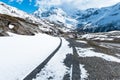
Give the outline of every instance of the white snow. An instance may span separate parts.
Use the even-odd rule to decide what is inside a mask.
[[[21,35],[9,32],[6,32],[10,37],[15,36],[23,36]]]
[[[10,15],[16,17],[20,17],[20,18],[32,20],[34,22],[38,22],[42,20],[38,19],[31,15],[27,14],[27,13],[20,10],[14,7],[8,5],[2,2],[0,2],[0,7],[1,11],[0,12],[1,14],[5,14]]]
[[[76,42],[78,42],[86,44],[88,43],[85,41],[80,40],[76,40]]]
[[[42,10],[41,7],[36,11],[35,10],[34,15],[37,16],[41,17],[41,18],[51,20],[49,21],[54,22],[63,26],[63,25],[67,27],[67,28],[71,28],[74,29],[76,25],[76,24],[78,21],[68,16],[66,12],[60,8],[56,7],[52,8],[53,9],[49,8],[46,8]],[[43,16],[42,15],[42,13],[45,13],[43,14],[47,16]],[[49,17],[48,15],[49,13]],[[46,12],[47,12],[47,13],[46,14]]]
[[[0,80],[21,80],[34,69],[50,55],[58,46],[60,42],[59,38],[49,36],[45,34],[40,34],[42,33],[35,35],[37,36],[27,36],[17,35],[10,33],[9,34],[13,37],[0,37]],[[57,59],[59,58],[57,55]],[[61,69],[61,66],[57,66],[60,67]]]
[[[13,27],[15,26],[10,24],[9,27],[11,29],[15,28]]]
[[[114,49],[115,48],[119,50],[120,48],[120,43],[106,43],[102,42],[98,44],[101,44],[99,46],[110,48]]]
[[[70,44],[64,39],[62,39],[63,41],[62,47],[60,49],[55,55],[48,63],[45,67],[46,68],[43,68],[41,72],[38,74],[36,79],[32,79],[35,80],[48,80],[48,78],[52,77],[52,80],[62,80],[65,74],[70,72],[66,66],[65,66],[63,62],[66,57],[66,54],[71,53],[72,53],[72,48],[69,48],[68,44]]]
[[[69,72],[70,76],[70,80],[72,80],[72,75],[73,71],[72,73],[73,67],[73,66],[72,64]]]
[[[112,41],[114,39],[112,38],[108,38],[108,36],[104,34],[98,34],[100,33],[96,34],[95,33],[91,34],[87,34],[81,36],[83,37],[80,38],[85,39],[83,38],[90,40],[90,39],[95,40],[102,40],[100,41],[107,40]]]
[[[86,80],[88,78],[89,74],[88,74],[86,69],[85,71],[84,65],[80,64],[81,76],[80,74],[81,80]]]
[[[116,56],[120,57],[120,54],[116,54]]]
[[[111,55],[104,54],[102,53],[98,53],[91,50],[94,48],[78,48],[76,47],[78,53],[80,57],[99,57],[107,61],[116,62],[120,63],[120,59]]]
[[[105,41],[103,40],[112,41],[116,39],[116,38],[119,39],[120,37],[120,31],[109,31],[111,32],[106,32],[96,33],[92,33],[83,35],[82,34],[80,38],[83,39],[92,40],[96,40]]]
[[[82,36],[82,38],[91,39],[91,38],[100,37],[108,37],[104,35],[100,35],[90,34],[86,34]]]

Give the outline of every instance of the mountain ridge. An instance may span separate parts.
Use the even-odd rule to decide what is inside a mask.
[[[62,10],[62,8],[59,7],[57,7],[55,9],[57,8],[58,11],[59,9],[62,10],[63,13],[65,13],[65,16],[62,16],[63,17],[62,20],[60,19],[61,18],[61,16],[58,19],[54,19],[55,18],[58,17],[59,15],[62,15],[62,13],[59,13],[59,11],[58,12],[54,12],[53,8],[52,10],[50,8],[49,9],[46,9],[46,12],[48,12],[48,13],[45,14],[44,11],[36,11],[35,13],[38,13],[39,15],[38,16],[40,16],[40,18],[44,18],[50,20],[51,21],[57,22],[58,21],[61,22],[61,24],[64,24],[65,25],[68,24],[70,22],[72,26],[74,26],[74,29],[76,28],[76,30],[79,32],[81,31],[85,31],[85,32],[106,32],[106,31],[112,31],[112,30],[120,30],[120,24],[119,24],[119,21],[120,21],[119,17],[120,17],[120,11],[119,10],[120,8],[119,6],[120,6],[120,3],[117,3],[117,4],[108,7],[102,7],[102,8],[90,8],[85,10],[73,10],[72,8],[70,12],[67,12],[68,11]],[[47,15],[50,12],[54,14],[50,14],[48,16],[42,16],[41,14],[44,13],[44,15]],[[52,17],[52,19],[54,19],[54,20],[51,20],[51,16],[55,15],[54,17]],[[73,13],[71,13],[71,11],[73,10]],[[110,25],[112,28],[109,28]],[[55,14],[59,14],[59,15],[55,15]],[[51,7],[53,7],[52,5]],[[68,21],[66,19],[68,19]],[[100,29],[99,31],[98,29]],[[70,20],[72,20],[70,21]],[[105,28],[105,30],[104,29]],[[35,15],[36,16],[36,15]],[[58,19],[59,19],[59,20]],[[94,29],[95,28],[95,29]]]
[[[67,27],[70,28],[76,28],[73,26],[76,26],[77,21],[69,16],[68,16],[66,12],[60,8],[52,6],[50,8],[42,9],[40,8],[32,14],[34,15],[35,15],[35,16],[43,19],[47,19],[58,24],[62,24]]]
[[[0,6],[1,10],[0,14],[4,16],[5,14],[11,16],[17,20],[18,20],[19,24],[23,26],[23,23],[20,23],[21,19],[23,22],[23,20],[25,21],[24,23],[25,25],[27,21],[27,24],[32,25],[29,23],[32,23],[36,25],[38,30],[34,31],[40,32],[44,32],[48,34],[52,34],[56,35],[60,33],[69,32],[75,32],[77,31],[78,33],[83,32],[106,32],[116,30],[120,30],[120,22],[119,24],[120,18],[119,20],[120,14],[120,3],[118,3],[115,5],[108,7],[98,8],[100,9],[94,8],[90,8],[86,10],[76,10],[70,9],[74,11],[71,13],[65,11],[58,7],[51,6],[50,8],[46,9],[40,9],[39,7],[38,11],[34,12],[33,15],[30,15],[25,12],[21,11],[14,7],[12,7],[2,2],[0,2]],[[0,21],[5,25],[1,25],[1,26],[5,26],[7,24],[3,22],[5,21]],[[9,23],[13,24],[15,24],[11,22],[13,21],[9,21]],[[30,29],[32,28],[26,27]],[[7,26],[9,26],[8,23]],[[3,19],[2,17],[1,19]],[[9,31],[11,31],[10,29]]]
[[[3,35],[8,35],[7,32],[11,32],[24,35],[32,35],[40,32],[43,33],[54,35],[56,35],[62,32],[70,31],[71,30],[67,28],[63,25],[65,27],[60,27],[62,26],[54,23],[55,22],[50,22],[50,21],[45,19],[37,18],[32,15],[27,14],[27,13],[20,10],[14,7],[8,5],[2,2],[0,2],[0,10],[1,8],[0,15],[0,32],[1,30],[0,34]],[[11,26],[12,24],[13,28],[9,27],[10,26]]]

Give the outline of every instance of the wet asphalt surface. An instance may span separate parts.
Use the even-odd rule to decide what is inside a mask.
[[[72,69],[72,80],[81,80],[81,76],[80,78],[81,72],[79,64],[81,64],[85,65],[84,67],[87,72],[89,75],[87,79],[83,79],[86,80],[120,80],[120,63],[107,61],[101,58],[97,57],[80,57],[77,52],[75,48],[76,47],[85,48],[89,48],[91,47],[95,49],[92,51],[97,52],[98,52],[114,56],[120,58],[114,54],[117,54],[115,53],[120,54],[119,51],[120,51],[119,46],[115,47],[117,46],[108,47],[104,46],[100,46],[100,44],[105,44],[101,42],[87,41],[87,44],[79,42],[73,39],[67,39],[67,40],[70,44],[67,46],[72,47],[73,51],[73,55],[71,54],[66,55],[66,59],[64,61],[65,65],[69,68],[71,68],[71,64],[73,66]],[[64,80],[70,80],[70,74],[66,74],[63,79]],[[106,43],[107,46],[111,46],[110,45]]]

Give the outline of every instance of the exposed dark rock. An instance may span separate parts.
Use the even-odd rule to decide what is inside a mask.
[[[34,33],[35,33],[39,30],[38,25],[33,23],[29,23],[29,22],[25,20],[20,18],[14,17],[8,15],[2,14],[0,14],[0,31],[1,29],[0,33],[1,35],[6,36],[7,33],[5,32],[9,32],[7,31],[12,32],[17,34],[28,35],[34,35]],[[12,28],[9,28],[9,25],[14,25],[14,28],[10,29]]]

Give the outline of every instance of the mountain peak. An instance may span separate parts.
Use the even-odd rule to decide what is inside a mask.
[[[109,7],[97,8],[91,8],[84,10],[80,10],[74,9],[70,7],[69,6],[69,10],[66,9],[65,6],[60,6],[58,7],[52,6],[48,8],[43,11],[42,10],[38,11],[35,12],[35,16],[40,16],[42,18],[49,19],[49,20],[59,24],[61,24],[61,23],[65,25],[66,27],[66,24],[69,28],[69,26],[73,26],[77,28],[81,28],[80,29],[82,28],[82,30],[90,29],[90,32],[96,32],[96,31],[100,32],[105,30],[100,29],[102,30],[96,30],[99,28],[106,28],[105,31],[113,30],[116,29],[120,29],[119,27],[116,28],[115,26],[118,26],[118,23],[120,21],[119,16],[120,18],[120,3],[116,3],[118,4]],[[114,28],[110,29],[109,30],[109,25],[112,24],[113,26],[112,27]],[[114,23],[116,25],[113,25]]]
[[[72,28],[76,25],[77,21],[74,19],[73,19],[69,16],[68,15],[63,9],[55,6],[50,6],[52,7],[42,9],[40,8],[36,11],[34,13],[35,16],[40,18],[47,19],[58,24],[61,24],[68,27],[68,28]]]

